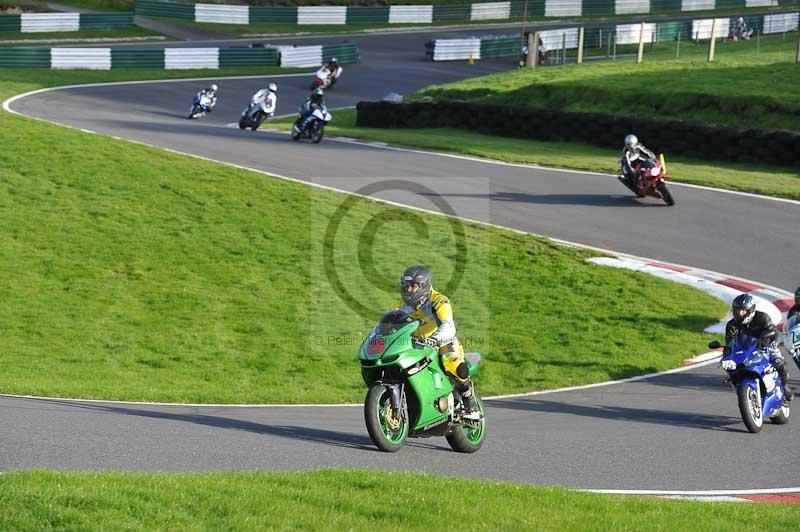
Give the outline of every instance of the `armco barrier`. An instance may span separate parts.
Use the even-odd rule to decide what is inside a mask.
[[[684,39],[695,39],[706,40],[710,38],[713,18],[679,22],[651,23],[644,23],[644,42],[652,42],[672,41],[682,34]],[[606,25],[585,28],[584,43],[590,47],[601,47],[606,44],[609,35],[613,33],[615,45],[638,44],[643,26],[639,23],[632,24]],[[471,53],[473,59],[519,56],[523,45],[521,35],[513,35],[480,37],[480,54]],[[468,59],[472,50],[471,45],[465,45],[479,38],[469,38],[432,40],[426,43],[426,54],[435,61]],[[800,13],[782,13],[773,15],[751,15],[744,18],[750,28],[765,33],[780,33],[797,30],[800,25]],[[538,31],[545,51],[562,49],[575,50],[579,45],[579,27]],[[728,36],[732,21],[732,17],[718,18],[715,33],[717,38]]]
[[[670,121],[590,113],[576,113],[520,106],[481,104],[465,102],[444,102],[397,104],[385,102],[360,102],[357,106],[357,125],[363,127],[400,128],[435,128],[450,127],[520,138],[560,141],[577,141],[605,147],[618,146],[620,138],[632,132],[647,140],[649,147],[668,154],[679,154],[715,160],[740,161],[795,166],[800,166],[800,135],[787,131],[750,129],[746,130],[679,121]]]
[[[73,47],[43,48],[0,48],[0,67],[27,67],[100,69],[125,68],[206,69],[214,69],[241,66],[317,67],[334,56],[342,65],[360,62],[358,47],[352,43],[336,43],[338,44],[295,47],[287,46],[260,48],[233,47],[229,48],[172,48],[156,49]]]
[[[136,0],[136,11],[138,15],[231,24],[263,24],[335,25],[371,23],[376,24],[429,24],[434,22],[480,20],[506,20],[525,16],[529,18],[631,15],[640,14],[656,14],[747,7],[768,7],[800,4],[800,0],[710,0],[526,0],[517,0],[435,5],[351,6],[306,6],[292,7],[274,6],[226,6],[218,4],[190,4],[152,0]]]
[[[21,32],[25,33],[48,32],[67,32],[88,29],[117,29],[133,27],[134,13],[93,13],[89,14],[67,13],[26,13],[19,15],[0,15],[0,32]]]

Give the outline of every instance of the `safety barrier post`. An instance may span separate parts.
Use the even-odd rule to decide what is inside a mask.
[[[637,56],[637,64],[641,64],[643,60],[644,40],[644,36],[645,24],[643,21],[640,25],[640,35],[638,51]]]
[[[713,62],[714,58],[716,41],[716,27],[717,19],[713,17],[712,21],[711,34],[708,57],[708,62]]]
[[[798,40],[797,45],[796,62],[799,63],[800,63],[800,30],[798,30]]]
[[[681,37],[681,32],[678,32],[677,36],[676,49],[676,59],[679,58],[680,47]]]
[[[526,66],[528,67],[535,68],[538,63],[538,32],[532,32],[528,34],[528,53],[526,59]]]
[[[565,31],[562,35],[562,64],[566,64],[566,33]]]
[[[584,26],[579,29],[579,34],[577,58],[577,64],[582,64],[583,60],[584,35]]]

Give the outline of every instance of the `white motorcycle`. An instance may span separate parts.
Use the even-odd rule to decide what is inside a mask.
[[[274,109],[268,109],[266,99],[256,99],[254,98],[248,106],[243,110],[238,123],[240,129],[244,129],[248,127],[253,131],[257,130],[263,121],[274,114]]]
[[[304,116],[301,114],[296,120],[292,127],[291,134],[292,139],[296,141],[303,139],[311,139],[313,143],[318,143],[323,139],[325,125],[332,120],[332,116],[324,105],[315,109],[308,115]]]
[[[338,67],[334,73],[330,72],[327,67],[323,65],[315,74],[315,78],[310,88],[312,91],[318,88],[325,89],[332,88],[340,76],[343,70],[342,67]]]

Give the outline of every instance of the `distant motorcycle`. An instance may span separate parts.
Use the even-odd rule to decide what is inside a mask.
[[[667,205],[671,206],[675,204],[674,198],[665,181],[667,174],[663,158],[663,154],[659,159],[647,159],[639,160],[633,168],[634,172],[633,180],[622,172],[623,160],[620,160],[620,174],[618,178],[624,185],[640,198],[648,196],[664,200]]]
[[[313,110],[310,115],[304,116],[300,115],[292,126],[291,135],[292,139],[296,141],[303,139],[311,139],[313,143],[318,143],[323,139],[325,126],[332,118],[332,116],[324,105]]]
[[[757,339],[741,333],[733,339],[729,353],[721,359],[720,365],[728,374],[728,381],[737,394],[739,410],[744,424],[752,434],[761,431],[764,419],[768,418],[775,424],[782,425],[788,423],[790,414],[789,404],[785,399],[780,375],[771,363],[768,352],[764,349],[759,348]],[[708,348],[717,349],[722,347],[718,341],[711,341]]]
[[[205,94],[199,94],[195,96],[188,116],[189,120],[203,116],[213,108],[211,97]]]
[[[342,67],[338,67],[335,72],[332,73],[324,64],[315,74],[315,78],[310,87],[312,91],[318,88],[324,89],[328,89],[333,87],[343,71]]]
[[[257,130],[265,119],[273,115],[266,106],[266,102],[263,100],[253,100],[242,112],[238,124],[240,129],[250,128],[253,131]]]
[[[788,320],[783,337],[783,346],[799,368],[800,368],[800,315],[795,315],[790,319]]]

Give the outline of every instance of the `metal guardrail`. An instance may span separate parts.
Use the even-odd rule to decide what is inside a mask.
[[[710,39],[714,19],[704,18],[677,22],[645,23],[606,24],[601,26],[585,26],[585,45],[599,47],[613,41],[616,45],[635,44],[639,43],[642,30],[645,42],[659,42],[675,40],[681,34],[687,39],[700,40]],[[471,48],[466,44],[470,39],[439,39],[426,42],[426,55],[435,61],[448,60],[482,59],[519,56],[523,45],[521,35],[491,36],[472,39],[480,42],[481,55],[474,54]],[[798,30],[800,26],[800,12],[760,15],[749,15],[744,18],[749,28],[764,34],[781,33]],[[579,46],[579,27],[561,27],[553,29],[538,29],[530,26],[530,31],[536,30],[545,52],[559,49],[574,50]],[[732,25],[732,17],[717,18],[715,34],[716,38],[728,36]]]

